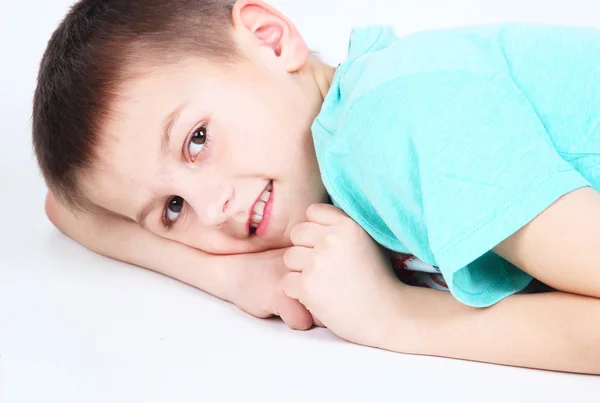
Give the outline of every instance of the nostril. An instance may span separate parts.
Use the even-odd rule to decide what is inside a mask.
[[[229,187],[228,189],[223,196],[224,196],[225,201],[222,208],[223,213],[227,214],[230,213],[231,205],[232,207],[231,203],[234,199],[235,193],[233,187]]]
[[[228,200],[224,203],[223,208],[223,213],[227,213],[229,209],[230,205],[230,201]]]

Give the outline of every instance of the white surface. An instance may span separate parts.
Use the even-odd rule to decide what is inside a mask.
[[[494,402],[599,402],[599,378],[502,367],[434,358],[405,356],[351,345],[320,329],[303,333],[290,331],[277,320],[262,321],[243,314],[234,307],[187,286],[143,270],[102,258],[85,250],[55,231],[43,216],[44,185],[37,172],[30,145],[30,106],[37,65],[48,37],[71,2],[67,0],[0,0],[0,164],[0,207],[2,227],[0,234],[0,403],[143,402],[287,401]],[[600,24],[600,5],[594,0],[400,1],[298,0],[275,1],[298,25],[312,48],[322,52],[325,59],[334,64],[344,57],[348,32],[353,25],[392,23],[401,32],[424,28],[496,21],[528,21],[576,24]]]

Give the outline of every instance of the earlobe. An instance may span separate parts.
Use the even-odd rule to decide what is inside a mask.
[[[285,16],[269,5],[259,0],[239,0],[235,5],[232,11],[232,21],[235,29],[242,29],[249,33],[258,41],[260,45],[269,48],[282,64],[288,72],[295,72],[301,69],[307,63],[309,52],[307,46],[297,29]]]

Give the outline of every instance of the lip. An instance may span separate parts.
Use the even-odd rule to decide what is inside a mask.
[[[248,234],[251,236],[253,235],[257,236],[263,236],[266,232],[270,218],[271,213],[272,209],[274,192],[274,186],[272,181],[270,181],[261,192],[255,201],[252,205],[249,213],[248,220],[246,225]],[[271,189],[269,198],[265,204],[262,221],[256,229],[254,234],[251,233],[250,221],[252,216],[254,213],[254,208],[256,204],[260,199],[260,197],[265,190],[270,186],[271,184]]]
[[[263,214],[263,218],[256,230],[256,236],[260,237],[265,235],[269,224],[273,205],[274,197],[274,186],[271,180],[272,190],[270,192],[270,196],[267,202],[266,202]]]

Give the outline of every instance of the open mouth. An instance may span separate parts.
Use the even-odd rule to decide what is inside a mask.
[[[260,235],[261,230],[266,226],[266,221],[268,221],[264,218],[268,215],[269,211],[268,207],[270,207],[271,195],[273,188],[273,184],[271,180],[266,188],[261,194],[255,203],[250,214],[251,214],[249,222],[249,229],[250,235]]]

